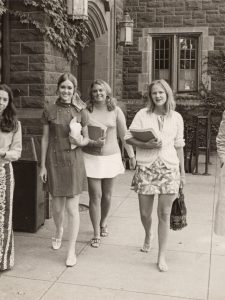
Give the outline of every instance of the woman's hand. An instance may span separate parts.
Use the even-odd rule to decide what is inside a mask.
[[[136,160],[135,156],[130,158],[129,159],[129,166],[130,170],[134,170],[136,166]]]
[[[141,144],[143,145],[141,147],[145,149],[149,149],[160,148],[162,147],[162,141],[158,139],[152,139],[147,142]]]
[[[70,136],[69,137],[70,142],[73,146],[74,145],[81,147],[85,145],[83,145],[83,139],[81,135],[80,137],[76,139]]]
[[[185,174],[181,174],[180,177],[180,188],[182,188],[183,189],[186,182],[185,178]]]
[[[40,174],[39,175],[43,183],[46,183],[47,181],[47,172],[46,167],[41,167]]]
[[[0,150],[0,158],[4,158],[6,154],[6,152],[2,150]]]
[[[95,141],[92,141],[92,139],[90,144],[92,145],[92,146],[101,148],[102,147],[105,145],[105,137],[101,137],[99,138]]]

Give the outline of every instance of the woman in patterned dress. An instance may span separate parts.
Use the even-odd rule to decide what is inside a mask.
[[[56,103],[45,108],[42,119],[43,125],[42,148],[41,167],[40,176],[46,187],[52,197],[53,213],[53,218],[55,223],[56,229],[55,235],[52,239],[52,248],[58,250],[61,246],[63,231],[63,221],[65,207],[68,214],[69,242],[66,263],[67,267],[76,265],[76,257],[75,248],[79,227],[80,218],[79,217],[79,197],[83,190],[85,190],[87,185],[86,179],[86,175],[81,147],[88,143],[88,133],[87,129],[88,119],[88,114],[85,109],[85,105],[78,97],[76,92],[77,88],[77,80],[71,73],[65,73],[60,76],[58,82],[58,98]],[[81,124],[83,139],[81,140],[70,139],[70,123],[72,119]],[[71,140],[77,147],[71,147]]]
[[[142,252],[147,252],[151,249],[152,235],[151,231],[152,221],[152,213],[154,196],[158,194],[158,239],[159,247],[157,264],[159,271],[167,271],[168,267],[166,261],[166,247],[168,238],[170,217],[171,207],[180,187],[184,185],[185,176],[183,152],[184,143],[183,134],[183,120],[180,114],[175,111],[175,103],[172,90],[165,80],[156,80],[150,84],[148,92],[148,105],[137,113],[125,137],[126,142],[136,147],[136,152],[137,168],[132,183],[132,187],[138,194],[141,219],[145,232],[145,238],[143,247],[141,249]],[[158,138],[146,142],[142,142],[133,137],[131,131],[133,129],[146,129],[151,127],[156,133]]]
[[[8,270],[14,266],[14,244],[12,220],[13,199],[14,183],[14,179],[13,170],[11,162],[19,159],[21,155],[22,145],[21,123],[17,120],[15,108],[13,102],[13,97],[11,89],[6,84],[1,84],[0,87],[0,271]]]

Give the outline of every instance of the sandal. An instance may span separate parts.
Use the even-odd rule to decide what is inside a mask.
[[[147,253],[151,250],[152,246],[151,244],[144,243],[142,249],[141,247],[140,251],[143,252]]]
[[[107,225],[105,226],[101,226],[100,229],[100,236],[103,237],[107,237],[109,234],[108,230],[108,226]]]
[[[95,238],[92,238],[90,242],[91,246],[95,248],[99,248],[101,242],[100,238],[93,237]]]
[[[52,238],[52,248],[55,250],[57,250],[61,247],[62,239]]]
[[[58,238],[52,237],[52,247],[54,250],[58,250],[61,246],[63,233],[63,229],[62,227],[61,232],[60,238]]]

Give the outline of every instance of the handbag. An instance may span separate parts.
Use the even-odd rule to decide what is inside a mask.
[[[175,230],[180,230],[186,226],[187,226],[186,216],[187,214],[187,209],[185,204],[184,197],[183,189],[181,187],[179,190],[178,196],[174,201],[172,205],[172,207],[170,217],[170,229]]]

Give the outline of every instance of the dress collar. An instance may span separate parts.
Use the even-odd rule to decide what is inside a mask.
[[[59,97],[56,101],[56,104],[62,107],[69,107],[70,105],[74,106],[77,111],[79,112],[84,109],[86,108],[86,104],[82,101],[78,94],[76,93],[72,98],[71,103],[63,103],[62,100],[61,102]]]

